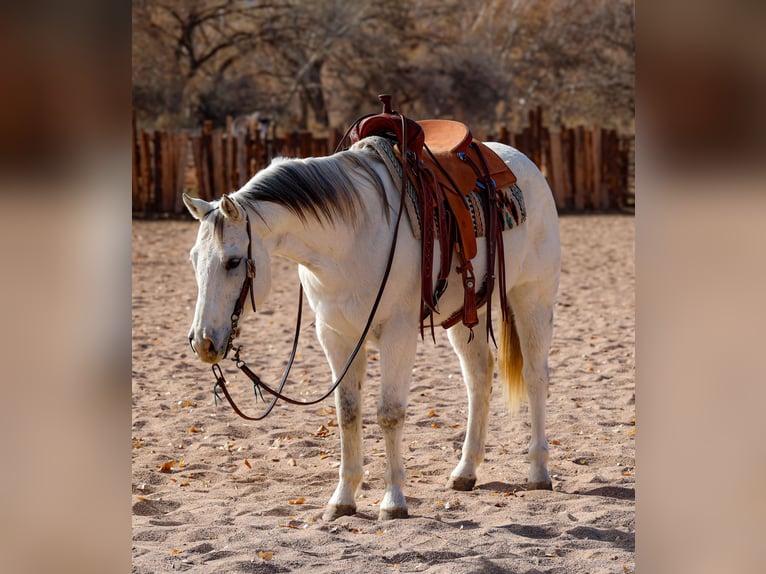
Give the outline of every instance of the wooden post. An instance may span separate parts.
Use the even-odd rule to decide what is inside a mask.
[[[235,166],[237,177],[236,179],[238,188],[242,187],[248,180],[248,158],[249,152],[248,137],[246,133],[240,132],[236,134],[235,147],[235,156],[236,154]]]
[[[583,166],[584,164],[583,177],[584,203],[587,209],[593,209],[594,183],[592,157],[592,131],[583,129]]]
[[[138,137],[136,123],[136,111],[134,107],[132,111],[132,166],[132,211],[136,211],[140,206],[140,192],[139,177],[140,167],[138,147]]]
[[[560,210],[566,209],[567,204],[566,201],[565,173],[565,169],[562,146],[562,134],[560,128],[559,130],[550,132],[551,171],[551,185],[554,196],[556,207]]]
[[[504,144],[509,145],[510,140],[509,137],[509,133],[507,128],[504,124],[499,127],[498,137],[497,141]]]
[[[211,137],[212,145],[212,160],[211,187],[214,199],[219,198],[227,191],[225,184],[224,174],[223,147],[222,135],[220,130],[214,130]]]
[[[160,203],[162,213],[170,213],[173,209],[174,200],[173,199],[173,192],[175,189],[175,178],[177,165],[174,151],[173,138],[173,132],[168,129],[162,135],[162,200]]]
[[[163,172],[162,155],[162,143],[161,132],[155,131],[153,135],[153,163],[154,169],[152,185],[151,205],[152,211],[157,212],[161,210],[161,196]]]
[[[584,127],[578,126],[574,131],[574,209],[577,211],[584,211],[586,204],[585,173]]]
[[[574,209],[574,130],[570,128],[562,131],[562,154],[564,166],[564,175],[563,186],[566,205],[567,209]]]
[[[608,196],[604,193],[603,178],[602,141],[602,129],[594,125],[592,132],[592,158],[591,160],[593,172],[593,205],[595,209],[604,210],[609,209]]]
[[[196,195],[201,198],[205,198],[208,196],[205,192],[205,159],[203,142],[201,136],[192,136],[191,140],[191,144],[195,173],[197,182]]]
[[[227,190],[235,191],[239,187],[236,175],[236,144],[233,129],[233,118],[227,115],[226,122],[226,130],[224,139],[225,143],[225,181]]]
[[[182,196],[186,183],[186,175],[188,164],[188,135],[185,131],[176,135],[175,150],[177,161],[177,165],[175,187],[173,191],[173,212],[176,214],[183,213],[184,209],[182,200]]]
[[[203,174],[205,182],[201,191],[204,191],[203,199],[209,201],[214,198],[215,191],[214,182],[213,133],[212,122],[207,120],[203,123],[202,136],[203,168]]]
[[[312,136],[311,132],[305,131],[299,134],[299,149],[300,157],[306,158],[312,156]]]

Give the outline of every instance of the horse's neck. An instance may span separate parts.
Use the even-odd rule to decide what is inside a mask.
[[[323,224],[311,217],[303,221],[285,207],[275,204],[259,204],[258,211],[269,224],[265,225],[258,215],[251,215],[251,220],[259,221],[260,234],[269,253],[287,258],[315,272],[334,270],[345,258],[354,240],[354,229],[349,223],[339,222],[335,225]]]

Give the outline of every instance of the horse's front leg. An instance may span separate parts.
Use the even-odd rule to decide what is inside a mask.
[[[410,320],[390,320],[381,333],[380,346],[381,392],[377,412],[377,418],[384,436],[387,459],[385,478],[385,492],[380,505],[379,520],[409,517],[403,489],[405,474],[401,447],[403,426],[405,418],[412,370],[416,353],[417,331]]]
[[[335,392],[336,412],[339,424],[341,443],[341,464],[339,470],[339,481],[323,515],[324,520],[331,521],[341,516],[352,515],[356,512],[355,497],[363,479],[363,455],[361,433],[361,388],[366,366],[366,353],[362,347],[341,384]],[[334,381],[339,376],[357,341],[349,341],[317,319],[317,334],[330,364]]]

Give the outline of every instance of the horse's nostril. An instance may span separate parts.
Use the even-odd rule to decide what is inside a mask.
[[[216,351],[215,346],[212,340],[208,338],[204,338],[202,342],[204,347],[203,347],[209,356],[210,356],[214,355]]]

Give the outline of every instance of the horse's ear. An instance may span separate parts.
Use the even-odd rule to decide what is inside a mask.
[[[238,221],[241,217],[241,211],[233,200],[227,195],[223,195],[221,199],[220,206],[222,212],[224,216],[232,221]]]
[[[212,205],[203,199],[195,198],[183,192],[182,197],[183,201],[189,212],[195,219],[200,220],[212,209]]]

